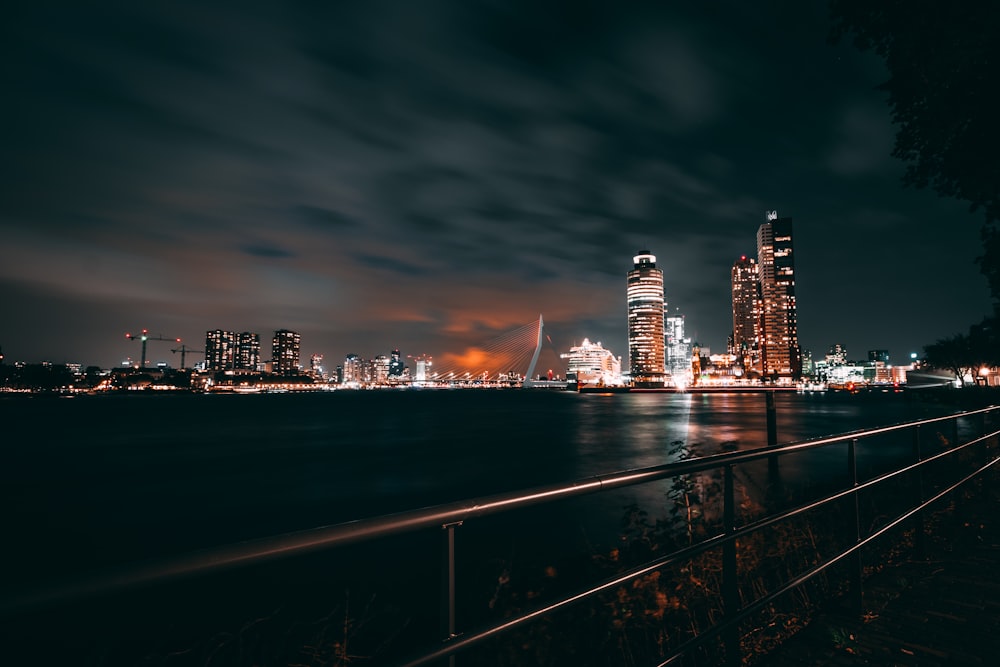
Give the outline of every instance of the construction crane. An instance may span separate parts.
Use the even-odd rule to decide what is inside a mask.
[[[186,368],[185,363],[185,357],[187,352],[193,353],[197,353],[204,354],[205,352],[201,350],[193,350],[182,344],[178,349],[171,349],[172,354],[173,353],[181,352],[181,368],[182,370]]]
[[[168,341],[179,343],[181,342],[181,338],[173,338],[163,337],[162,335],[150,336],[147,329],[142,329],[141,334],[135,335],[128,333],[125,334],[126,338],[130,340],[141,340],[142,344],[141,351],[141,364],[140,368],[145,369],[147,361],[146,355],[147,343],[149,340]]]

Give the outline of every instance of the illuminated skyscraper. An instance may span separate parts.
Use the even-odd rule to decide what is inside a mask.
[[[729,353],[739,358],[744,371],[761,371],[760,361],[761,293],[757,261],[743,255],[733,265],[731,275],[733,323],[732,337]]]
[[[363,358],[356,354],[348,354],[345,358],[343,366],[343,372],[342,383],[354,385],[364,385],[367,381],[366,362]]]
[[[801,358],[797,334],[797,317],[795,293],[792,218],[779,218],[776,211],[767,212],[766,222],[760,226],[757,233],[758,267],[761,292],[761,363],[764,376],[775,375],[796,378],[801,377]]]
[[[400,351],[397,349],[392,350],[389,364],[387,372],[387,376],[391,378],[402,378],[406,367],[401,358]]]
[[[297,372],[299,367],[300,351],[300,334],[287,330],[277,330],[272,340],[272,372],[280,374],[285,374]]]
[[[641,250],[633,259],[635,267],[627,273],[627,293],[629,372],[634,383],[639,386],[663,386],[665,369],[664,330],[664,310],[665,306],[662,271],[655,266],[656,258],[647,250]]]
[[[228,370],[234,368],[236,349],[236,336],[234,332],[221,330],[206,331],[205,354],[205,365],[207,370],[212,371]]]
[[[683,386],[689,383],[691,371],[691,339],[685,336],[685,319],[683,315],[677,314],[665,317],[665,352],[666,358],[665,365],[674,386]]]
[[[237,338],[237,345],[235,361],[235,369],[255,371],[259,370],[260,362],[260,339],[259,334],[250,332],[241,332]]]
[[[382,385],[387,383],[389,375],[390,361],[389,357],[385,355],[378,355],[370,361],[370,373],[371,382],[377,385]]]

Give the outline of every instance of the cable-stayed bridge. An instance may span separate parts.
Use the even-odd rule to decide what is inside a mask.
[[[428,384],[510,386],[547,386],[550,382],[538,379],[536,368],[543,343],[549,338],[545,335],[543,318],[540,314],[538,319],[497,336],[478,347],[472,347],[460,354],[447,354],[426,369],[425,380]],[[566,382],[558,382],[557,386],[564,386]]]

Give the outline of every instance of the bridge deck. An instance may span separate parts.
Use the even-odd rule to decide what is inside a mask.
[[[953,512],[937,514],[936,534],[928,540],[926,559],[901,562],[872,577],[865,585],[865,621],[847,613],[833,612],[821,615],[774,653],[753,663],[765,667],[783,667],[793,665],[906,665],[1000,665],[1000,487],[995,474],[986,480],[983,497],[956,502]]]

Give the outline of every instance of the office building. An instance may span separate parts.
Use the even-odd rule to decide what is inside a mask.
[[[359,386],[364,385],[367,381],[367,363],[363,358],[356,354],[347,354],[343,363],[341,381],[344,384],[348,384],[354,386]]]
[[[766,213],[766,222],[759,227],[757,234],[758,267],[761,296],[760,339],[762,371],[765,377],[783,377],[797,379],[801,376],[801,362],[797,331],[797,316],[795,290],[792,218],[779,218],[776,210]]]
[[[388,378],[401,379],[404,375],[406,367],[402,360],[400,352],[397,348],[391,352],[387,374]]]
[[[690,383],[691,375],[691,365],[692,343],[691,339],[685,336],[685,319],[683,315],[676,314],[665,317],[665,363],[667,373],[670,377],[670,384],[681,387]]]
[[[237,344],[235,362],[235,368],[240,370],[255,371],[260,370],[261,363],[260,350],[260,338],[259,334],[250,332],[241,332],[237,337]]]
[[[731,276],[733,327],[729,343],[729,354],[735,356],[744,373],[761,373],[760,335],[761,321],[761,290],[758,267],[756,260],[743,255],[732,265]]]
[[[211,371],[230,370],[234,368],[236,354],[237,340],[234,331],[217,330],[206,331],[205,352],[205,369]]]
[[[298,372],[299,368],[301,338],[298,333],[284,329],[275,331],[272,341],[272,372],[279,374],[288,374]]]
[[[664,326],[664,311],[665,305],[662,270],[656,267],[656,257],[648,250],[642,250],[633,257],[634,267],[627,274],[627,300],[629,373],[635,386],[663,387],[665,371]]]

